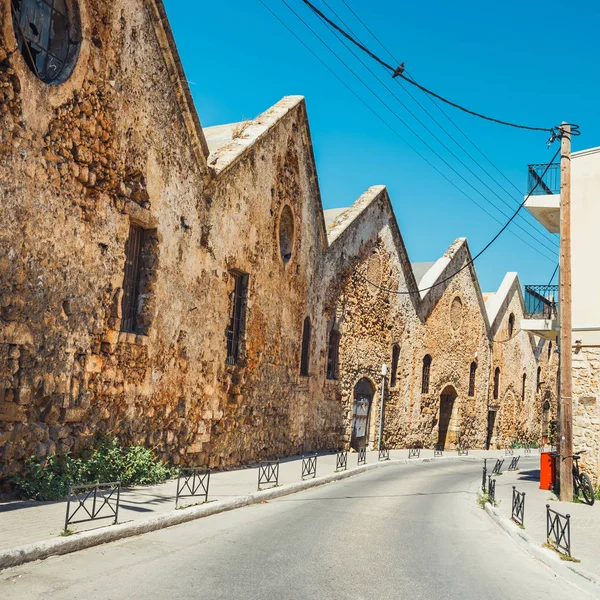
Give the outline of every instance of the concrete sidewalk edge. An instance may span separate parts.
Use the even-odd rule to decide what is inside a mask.
[[[60,537],[33,543],[0,552],[0,570],[47,558],[51,556],[63,555],[99,545],[181,524],[209,516],[274,499],[367,472],[377,468],[391,465],[450,460],[459,458],[469,460],[480,460],[475,457],[461,457],[452,456],[448,457],[407,459],[392,459],[360,466],[347,471],[335,472],[331,474],[237,497],[220,500],[184,509],[176,510],[143,520],[128,522],[90,531],[75,533],[67,537]]]
[[[582,568],[575,563],[562,560],[556,552],[544,547],[541,543],[537,542],[511,520],[503,515],[487,501],[484,509],[495,523],[513,539],[519,546],[536,559],[544,564],[557,574],[595,598],[599,597],[600,591],[600,577]]]

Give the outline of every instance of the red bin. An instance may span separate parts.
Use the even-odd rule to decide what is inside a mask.
[[[556,457],[555,453],[547,452],[542,452],[540,455],[540,489],[547,490],[552,490],[554,485],[554,478]]]

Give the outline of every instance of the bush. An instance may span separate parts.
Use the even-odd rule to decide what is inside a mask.
[[[41,460],[34,457],[27,460],[22,471],[12,477],[12,482],[19,496],[25,499],[46,500],[55,500],[66,497],[70,483],[79,484],[120,481],[123,486],[156,484],[171,478],[176,471],[161,461],[157,460],[152,451],[141,446],[121,447],[117,439],[104,440],[85,450],[77,458],[69,454],[51,456],[47,459]]]

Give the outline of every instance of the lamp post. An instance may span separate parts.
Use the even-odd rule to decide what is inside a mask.
[[[378,450],[381,450],[382,444],[383,425],[384,417],[384,413],[385,405],[384,407],[385,397],[385,384],[387,372],[387,365],[383,363],[381,371],[382,379],[381,392],[380,411],[379,420],[378,443]]]

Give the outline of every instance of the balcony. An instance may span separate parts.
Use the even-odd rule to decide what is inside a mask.
[[[529,197],[524,205],[534,217],[551,233],[559,233],[560,221],[560,163],[553,163],[544,174],[547,164],[532,164],[528,166],[528,191]]]
[[[559,317],[558,307],[559,285],[529,285],[525,287],[525,317],[521,322],[521,329],[529,332],[548,340],[554,341],[557,336]]]

